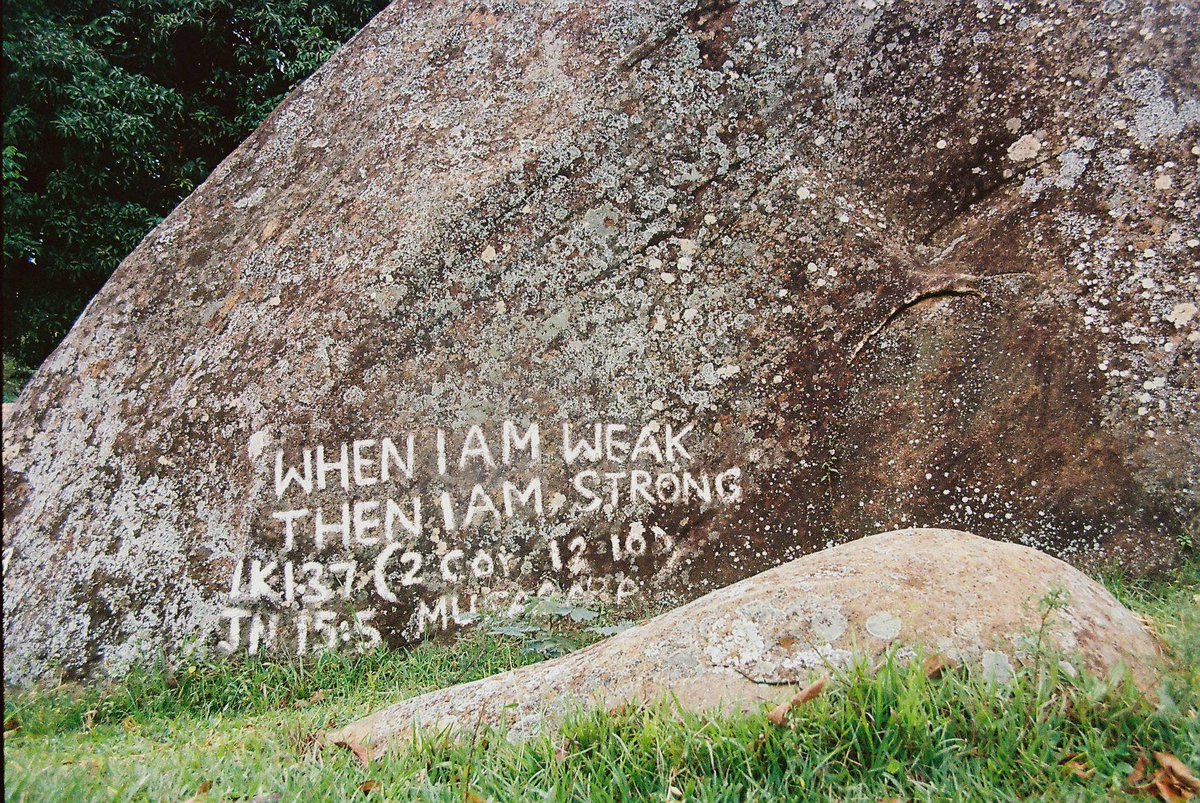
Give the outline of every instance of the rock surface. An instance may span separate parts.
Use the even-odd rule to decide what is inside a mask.
[[[1027,547],[1001,543],[951,530],[909,529],[873,536],[800,558],[710,594],[584,650],[554,660],[412,698],[368,716],[328,736],[331,741],[349,740],[376,748],[411,737],[413,729],[471,729],[477,724],[509,723],[513,737],[530,736],[545,724],[552,728],[567,712],[593,705],[609,708],[628,702],[650,702],[674,696],[683,707],[694,710],[718,708],[748,710],[765,701],[784,698],[819,675],[848,666],[855,656],[875,658],[891,647],[902,657],[920,647],[926,655],[940,653],[1002,683],[1023,661],[1032,661],[1041,643],[1044,656],[1064,655],[1071,665],[1105,677],[1120,663],[1143,688],[1152,684],[1161,657],[1152,635],[1105,589],[1065,563]],[[1043,623],[1042,603],[1057,591],[1060,603]]]
[[[299,89],[126,259],[17,401],[4,426],[5,676],[10,682],[124,669],[135,659],[188,648],[290,651],[404,642],[450,625],[471,607],[501,607],[552,590],[636,608],[677,603],[816,549],[891,527],[935,523],[1035,545],[1079,564],[1104,559],[1142,570],[1176,557],[1182,532],[1197,533],[1200,426],[1197,294],[1197,15],[1184,4],[1023,2],[537,1],[485,5],[401,1],[386,10]],[[585,433],[598,422],[613,443],[598,459],[565,460],[563,424]],[[536,424],[543,439],[539,460],[517,443]],[[503,420],[513,421],[511,461],[503,461]],[[449,471],[438,469],[437,430],[447,442]],[[314,487],[287,481],[292,466]],[[504,499],[504,481],[527,497]]]

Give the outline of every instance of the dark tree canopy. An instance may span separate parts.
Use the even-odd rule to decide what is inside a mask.
[[[247,136],[296,84],[310,74],[387,3],[378,0],[72,0],[14,0],[3,5],[4,390],[8,399],[63,337],[85,305],[129,251],[241,141]]]

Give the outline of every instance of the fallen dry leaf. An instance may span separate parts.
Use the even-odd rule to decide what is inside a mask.
[[[946,670],[952,666],[952,661],[946,656],[938,653],[929,656],[925,659],[923,667],[924,674],[927,679],[938,679]]]
[[[1083,780],[1088,780],[1094,775],[1095,769],[1087,766],[1086,764],[1076,760],[1069,760],[1062,765],[1075,776]]]
[[[357,786],[358,791],[364,794],[370,794],[379,791],[381,787],[380,783],[373,779],[368,779]]]
[[[766,715],[769,722],[778,727],[784,727],[787,723],[787,715],[790,708],[790,702],[785,702],[775,707]]]
[[[795,696],[791,703],[793,708],[808,702],[820,695],[828,681],[828,677],[822,677],[807,687]]]
[[[372,756],[370,751],[356,741],[350,738],[336,741],[334,744],[349,749],[358,759],[362,764],[364,768],[369,768]]]
[[[1127,789],[1131,789],[1138,786],[1145,778],[1146,761],[1145,756],[1139,753],[1136,763],[1126,780]]]
[[[667,786],[666,803],[677,803],[685,798],[682,791],[674,785],[674,781],[680,770],[677,768],[673,768],[670,773]]]
[[[820,695],[828,681],[828,677],[822,677],[798,693],[789,701],[781,704],[770,711],[767,715],[768,720],[773,724],[779,727],[784,727],[787,722],[787,716],[790,711],[810,701]]]
[[[198,787],[194,795],[184,800],[182,803],[201,803],[206,799],[205,796],[210,789],[212,785],[210,781],[203,781]]]
[[[608,709],[608,713],[611,717],[618,718],[627,718],[633,716],[637,711],[637,707],[631,703],[626,702],[618,704]]]
[[[1200,780],[1195,777],[1188,766],[1170,753],[1154,752],[1153,754],[1163,771],[1169,774],[1177,784],[1191,792],[1189,797],[1200,793]]]
[[[1126,791],[1130,793],[1139,793],[1154,796],[1167,803],[1176,803],[1193,799],[1200,791],[1200,782],[1186,765],[1173,755],[1161,752],[1153,752],[1154,757],[1161,769],[1143,785],[1147,762],[1144,756],[1139,754],[1138,761],[1127,781]]]
[[[1153,790],[1154,794],[1166,803],[1177,803],[1188,800],[1194,796],[1190,789],[1180,786],[1175,780],[1173,775],[1165,770],[1160,770],[1153,778],[1148,788]]]

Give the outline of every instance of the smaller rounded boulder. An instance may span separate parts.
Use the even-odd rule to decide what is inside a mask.
[[[746,709],[783,697],[833,667],[842,668],[857,660],[877,658],[890,648],[898,657],[936,653],[1001,682],[1038,655],[1066,663],[1067,671],[1082,670],[1105,677],[1121,666],[1141,689],[1153,686],[1162,657],[1154,636],[1102,586],[1069,565],[1032,548],[943,529],[905,529],[864,538],[800,558],[714,592],[588,648],[554,660],[412,698],[375,713],[329,735],[330,742],[351,741],[381,750],[419,729],[471,729],[480,724],[507,725],[510,738],[522,738],[556,725],[568,711],[593,705],[606,707],[673,697],[686,709]]]

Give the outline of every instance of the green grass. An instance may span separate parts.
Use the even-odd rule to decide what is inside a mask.
[[[5,734],[5,796],[7,800],[131,799],[136,800],[283,800],[368,799],[361,785],[374,780],[371,799],[477,800],[762,800],[767,799],[1116,800],[1140,751],[1168,751],[1198,771],[1200,759],[1200,563],[1193,563],[1171,577],[1151,584],[1105,579],[1120,599],[1152,623],[1177,661],[1161,696],[1147,701],[1123,684],[1061,676],[1053,658],[1024,669],[1011,687],[991,687],[957,672],[929,681],[917,664],[888,663],[873,673],[861,667],[832,682],[825,694],[793,713],[793,728],[774,727],[762,712],[738,717],[682,715],[666,706],[611,712],[585,712],[570,719],[559,735],[514,746],[489,730],[456,740],[435,736],[363,768],[347,750],[318,747],[315,735],[406,696],[532,662],[517,640],[471,637],[449,645],[426,645],[406,653],[379,652],[353,659],[329,655],[302,666],[244,662],[168,672],[150,668],[111,686],[71,686],[5,695]]]

